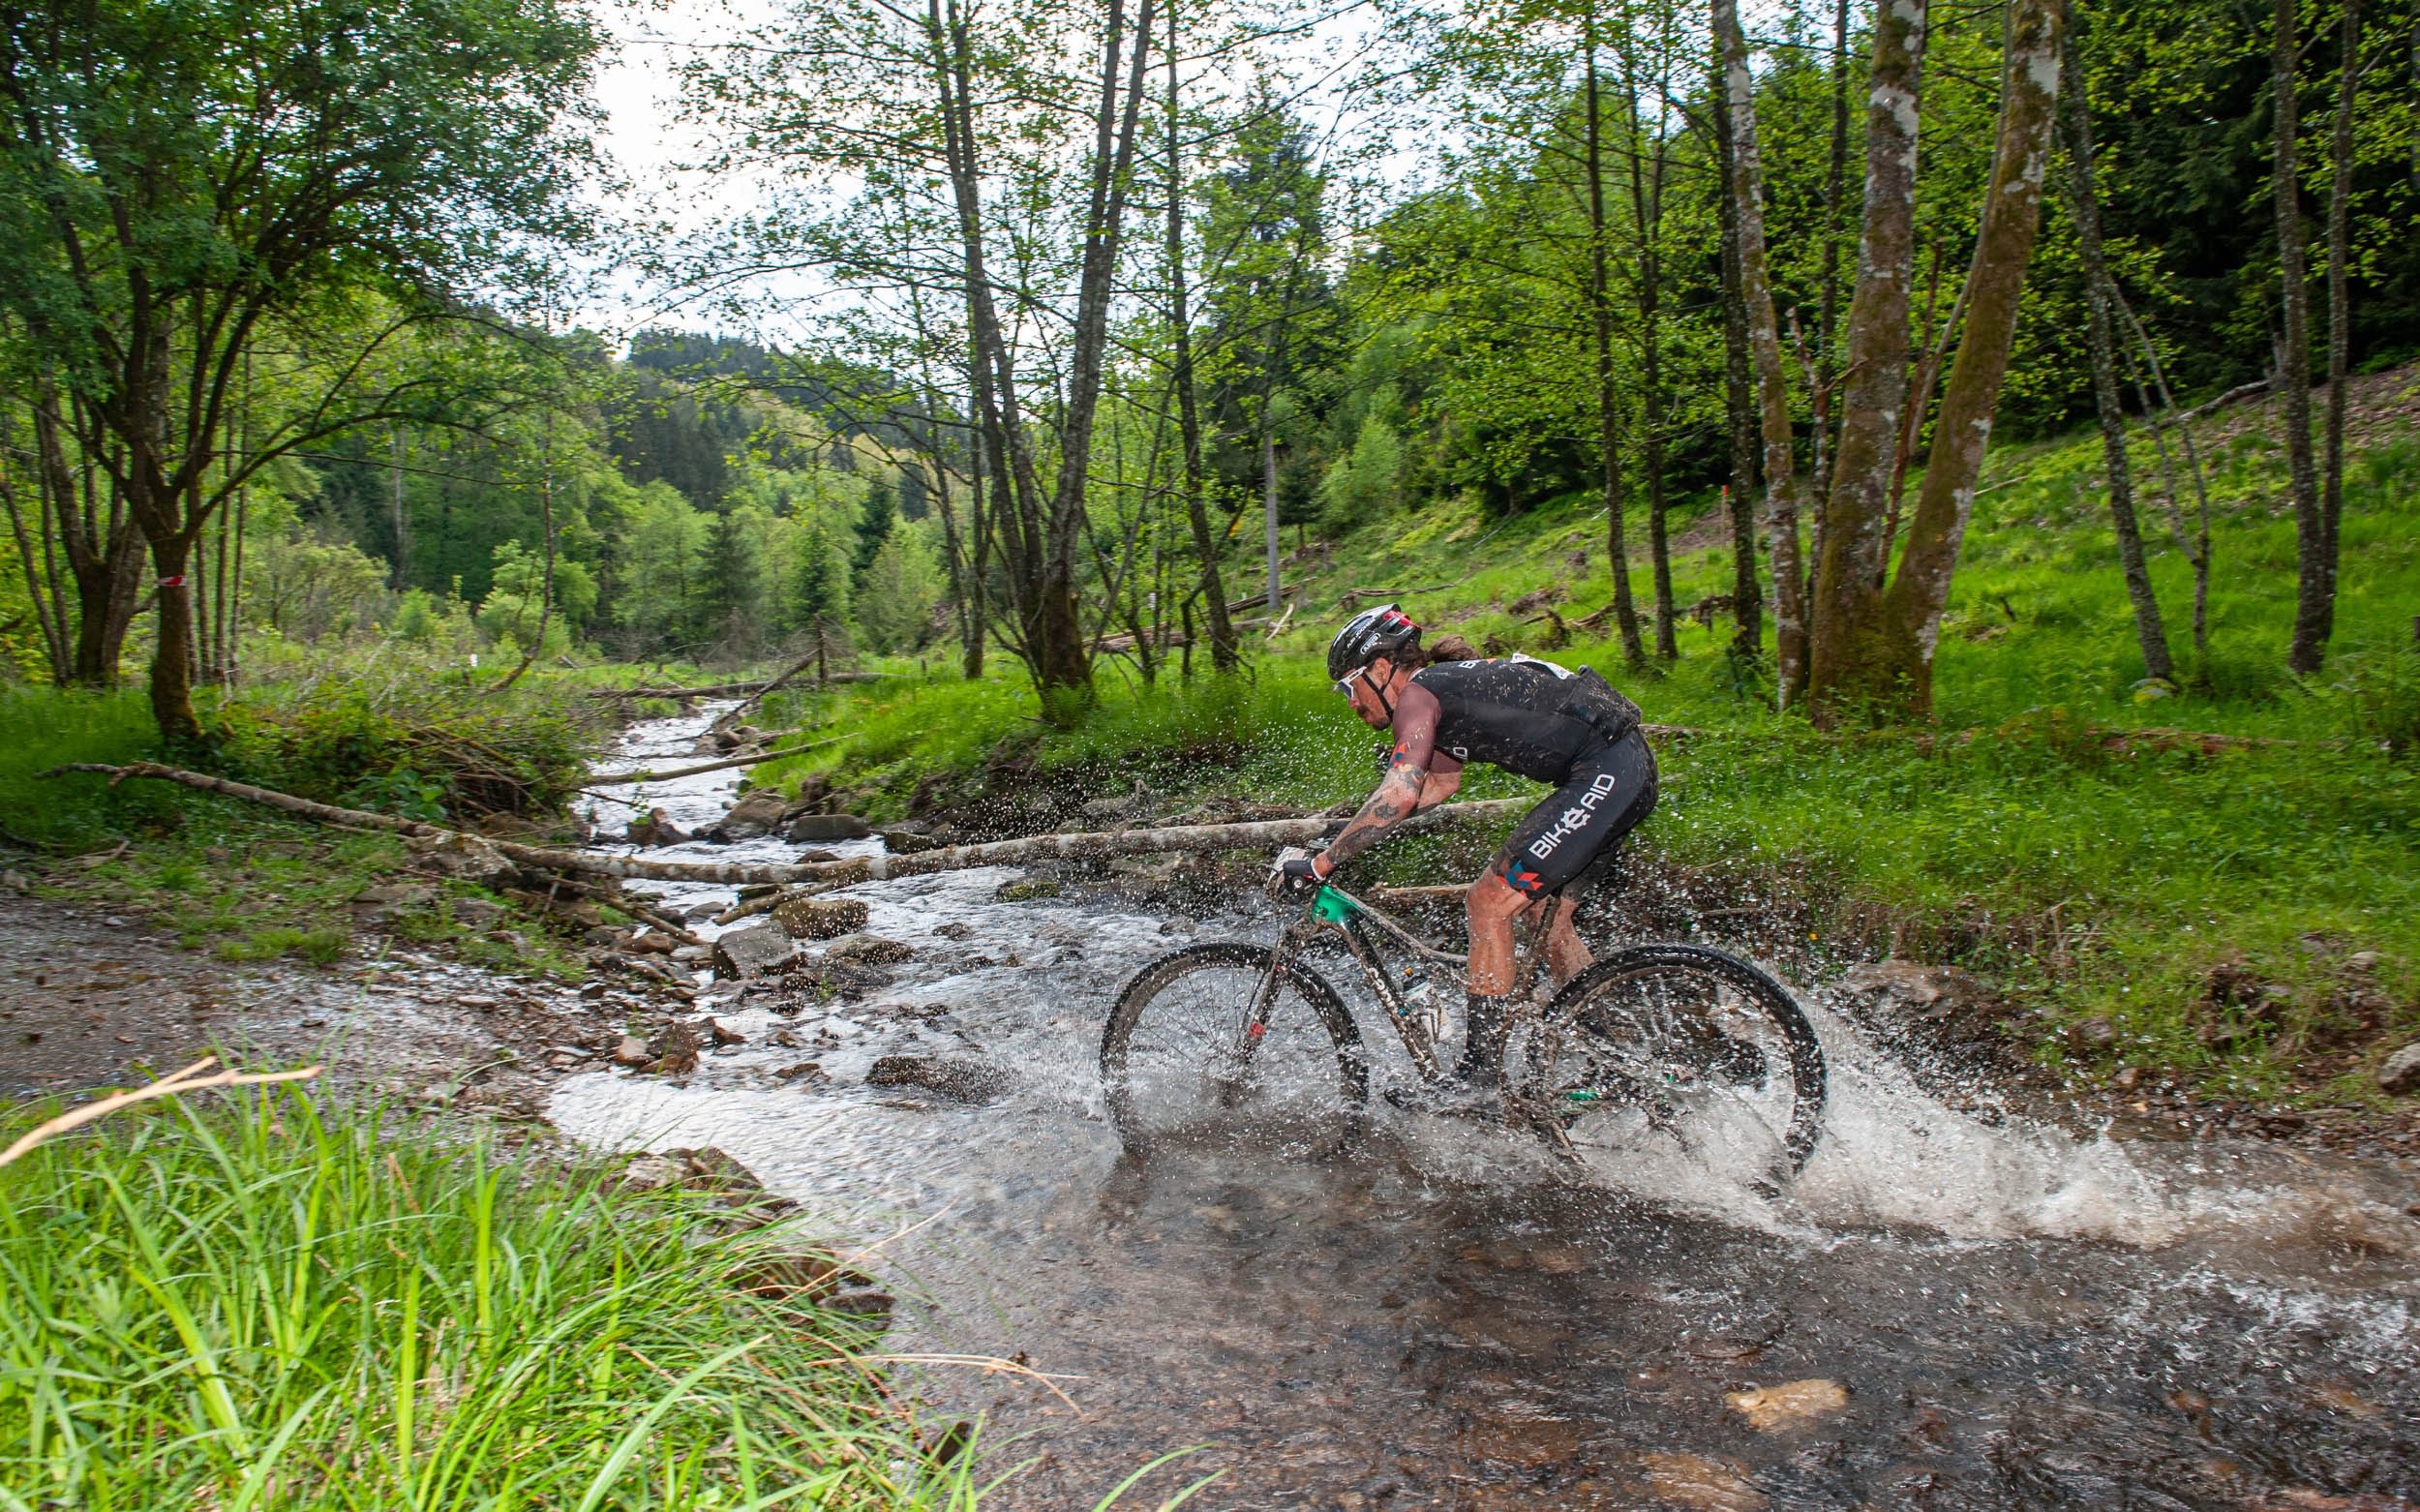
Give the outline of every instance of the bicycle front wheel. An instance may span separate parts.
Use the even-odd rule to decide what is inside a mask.
[[[1794,1177],[1803,1166],[1819,1138],[1826,1087],[1825,1060],[1813,1029],[1790,993],[1765,972],[1723,952],[1690,945],[1646,945],[1625,950],[1595,964],[1567,983],[1511,1047],[1506,1082],[1511,1109],[1567,1147],[1634,1147],[1668,1138],[1697,1162],[1727,1169],[1750,1181]]]
[[[1334,987],[1295,960],[1277,982],[1255,1034],[1255,1005],[1269,975],[1272,950],[1239,943],[1211,943],[1182,949],[1145,967],[1122,991],[1104,1031],[1100,1063],[1109,1113],[1129,1149],[1193,1148],[1271,1153],[1296,1158],[1321,1158],[1342,1148],[1358,1131],[1367,1097],[1368,1066],[1358,1030]]]

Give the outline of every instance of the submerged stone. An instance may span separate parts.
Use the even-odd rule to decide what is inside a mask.
[[[1725,1394],[1725,1403],[1747,1418],[1752,1428],[1765,1433],[1781,1432],[1846,1409],[1849,1392],[1838,1381],[1823,1378],[1812,1378]]]

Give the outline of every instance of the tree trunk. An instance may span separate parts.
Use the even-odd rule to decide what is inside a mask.
[[[1264,517],[1265,600],[1267,612],[1273,616],[1279,612],[1281,595],[1280,536],[1278,514],[1278,488],[1273,422],[1268,414],[1270,396],[1264,396],[1261,445],[1261,464]]]
[[[2109,504],[2121,567],[2130,597],[2147,677],[2173,682],[2174,668],[2136,515],[2128,446],[2127,422],[2119,388],[2112,300],[2113,281],[2107,267],[2099,214],[2091,101],[2070,5],[2061,50],[2062,86],[2065,96],[2069,197],[2084,276],[2088,318],[2087,347],[2103,449]]]
[[[28,530],[21,508],[19,492],[0,463],[0,500],[5,500],[29,601],[43,636],[45,657],[54,686],[65,688],[73,681],[74,662],[67,618],[66,591],[51,551],[53,504],[47,484],[38,464],[35,469],[38,507],[35,529]]]
[[[1638,240],[1635,285],[1640,321],[1643,459],[1648,493],[1651,582],[1654,597],[1656,656],[1667,661],[1677,659],[1678,652],[1667,529],[1662,363],[1660,232],[1663,187],[1668,149],[1667,136],[1658,133],[1651,161],[1638,150],[1637,81],[1630,78],[1632,148],[1629,154],[1630,183]]]
[[[2313,632],[2314,651],[2323,651],[2332,633],[2341,558],[2340,542],[2349,367],[2350,312],[2348,281],[2350,201],[2355,162],[2354,114],[2361,69],[2362,17],[2359,0],[2343,0],[2340,51],[2340,82],[2331,141],[2331,185],[2327,220],[2328,390],[2324,423],[2324,457],[2322,473],[2319,620]]]
[[[1835,0],[1831,76],[1832,90],[1830,127],[1824,202],[1826,227],[1820,280],[1816,378],[1816,434],[1814,484],[1819,498],[1829,492],[1830,389],[1837,373],[1836,353],[1841,233],[1844,228],[1850,113],[1849,0]]]
[[[1963,296],[1967,311],[1962,338],[1944,390],[1923,481],[1884,618],[1880,675],[1854,692],[1908,719],[1930,717],[1932,657],[2013,342],[2023,284],[2038,231],[2056,109],[2060,68],[2061,0],[2011,0],[1993,166],[1978,228],[1976,251]]]
[[[1891,0],[1875,8],[1867,113],[1866,171],[1858,279],[1850,309],[1842,422],[1830,491],[1825,500],[1811,617],[1808,706],[1818,724],[1832,726],[1857,716],[1877,688],[1897,699],[1905,663],[1890,648],[1881,573],[1890,543],[1883,538],[1889,485],[1905,387],[1922,59],[1927,39],[1928,0]]]
[[[1835,0],[1831,76],[1831,128],[1825,192],[1825,228],[1812,402],[1812,508],[1808,511],[1807,572],[1800,593],[1802,607],[1812,602],[1814,566],[1823,554],[1824,502],[1830,496],[1833,472],[1835,388],[1839,375],[1837,336],[1840,247],[1844,223],[1849,138],[1850,57],[1850,0]],[[1798,686],[1784,689],[1784,696],[1804,699],[1807,659],[1802,653]],[[1811,633],[1811,611],[1803,618],[1801,635]]]
[[[990,479],[995,523],[1015,626],[1011,645],[1041,680],[1038,659],[1042,561],[1044,552],[1044,505],[1019,402],[1013,352],[999,316],[988,272],[973,89],[974,43],[966,17],[953,0],[928,0],[926,21],[934,48],[933,71],[957,232],[968,326],[972,386],[977,421]]]
[[[542,463],[540,494],[545,556],[541,590],[541,612],[535,634],[520,662],[497,686],[496,691],[501,691],[514,685],[540,653],[551,622],[553,583],[556,558],[556,532],[552,510],[553,417],[551,413],[547,416],[544,459]]]
[[[1103,384],[1109,312],[1143,94],[1155,0],[1141,0],[1130,58],[1126,54],[1124,0],[1111,0],[1106,30],[1076,312],[1070,337],[1065,408],[1059,439],[1060,462],[1049,512],[1041,588],[1040,643],[1036,648],[1035,666],[1039,686],[1090,700],[1089,644],[1082,631],[1076,597],[1076,551],[1084,527],[1093,421]],[[1122,86],[1118,75],[1123,61],[1128,76]]]
[[[1626,661],[1635,668],[1646,660],[1628,574],[1621,469],[1619,394],[1613,355],[1613,323],[1608,243],[1609,227],[1604,197],[1601,93],[1597,66],[1593,9],[1588,15],[1585,45],[1586,142],[1591,230],[1591,265],[1589,296],[1594,350],[1602,488],[1608,522],[1608,562],[1612,580],[1615,615]]]
[[[2333,610],[2325,530],[2312,444],[2309,354],[2309,296],[2305,235],[2299,199],[2298,0],[2275,0],[2271,61],[2275,137],[2273,180],[2276,231],[2282,283],[2282,338],[2277,355],[2278,384],[2296,521],[2298,570],[2296,612],[2286,661],[2290,671],[2307,676],[2321,666]]]
[[[474,855],[490,853],[525,866],[612,876],[747,884],[831,883],[838,885],[1040,861],[1274,848],[1316,842],[1332,822],[1319,815],[1232,824],[1129,829],[1107,832],[1053,833],[937,849],[909,855],[874,855],[819,862],[763,864],[664,862],[530,846],[454,832],[425,822],[332,805],[199,772],[141,761],[121,766],[82,763],[51,768],[44,776],[79,772],[109,775],[113,781],[154,779],[252,801],[315,820],[406,835]],[[1404,830],[1421,833],[1457,823],[1500,824],[1531,806],[1528,799],[1445,802],[1406,819]]]
[[[1734,562],[1733,598],[1736,628],[1731,654],[1752,660],[1761,650],[1761,598],[1756,561],[1755,506],[1757,422],[1749,377],[1749,342],[1740,269],[1740,245],[1735,176],[1735,125],[1728,92],[1721,80],[1722,62],[1718,55],[1712,110],[1717,159],[1717,205],[1721,246],[1721,297],[1725,350],[1725,410],[1730,455],[1730,481],[1724,492],[1724,503],[1731,522]]]
[[[199,743],[203,736],[192,696],[193,597],[187,574],[193,537],[184,531],[154,535],[150,542],[152,565],[158,580],[156,636],[149,686],[151,709],[163,739],[171,749]]]
[[[1170,381],[1175,396],[1180,435],[1182,482],[1188,524],[1200,567],[1197,581],[1205,598],[1214,671],[1222,674],[1236,671],[1240,663],[1219,561],[1219,542],[1212,532],[1205,502],[1200,426],[1191,335],[1184,238],[1185,189],[1182,166],[1177,3],[1169,0],[1166,15],[1167,247],[1174,348]]]
[[[394,556],[389,586],[391,590],[401,594],[409,585],[409,545],[405,470],[405,442],[400,425],[390,424],[390,487]]]
[[[1732,118],[1731,175],[1739,233],[1741,298],[1755,366],[1768,514],[1773,538],[1779,696],[1786,709],[1794,689],[1803,686],[1805,635],[1801,601],[1794,437],[1777,319],[1771,292],[1763,218],[1761,154],[1746,46],[1734,0],[1713,0],[1713,22],[1723,61],[1724,92]]]
[[[33,408],[37,460],[77,600],[71,677],[76,686],[116,687],[125,639],[140,602],[145,541],[114,484],[108,489],[106,509],[102,506],[100,483],[88,453],[81,471],[69,464],[61,436],[64,421],[47,394]]]

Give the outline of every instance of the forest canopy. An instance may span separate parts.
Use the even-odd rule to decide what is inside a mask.
[[[120,4],[15,10],[0,29],[0,492],[11,513],[0,638],[16,672],[61,684],[111,685],[143,660],[163,732],[197,735],[193,691],[337,640],[391,639],[445,658],[753,658],[781,650],[942,658],[977,678],[1005,653],[1057,719],[1079,718],[1106,657],[1133,678],[1236,670],[1286,605],[1288,561],[1322,544],[1565,508],[1598,520],[1621,654],[1646,669],[1679,655],[1673,553],[1684,530],[1730,553],[1729,653],[1764,698],[1830,724],[1928,718],[1934,649],[1989,444],[2098,426],[2109,448],[2099,485],[2146,683],[2179,692],[2209,684],[2210,499],[2184,416],[2260,393],[2283,407],[2295,552],[2290,572],[2295,622],[2276,660],[2298,675],[2323,666],[2334,631],[2348,378],[2420,358],[2420,71],[2408,3],[2021,0],[1981,7],[1386,0],[1345,26],[1306,10],[1114,0],[997,8],[788,0],[683,53],[677,109],[734,208],[681,235],[598,208],[646,198],[597,148],[604,20],[559,0],[489,0],[384,13],[311,0]],[[680,318],[612,333],[595,281],[634,274]],[[2191,562],[2192,603],[2162,599],[2147,561],[2168,552]]]

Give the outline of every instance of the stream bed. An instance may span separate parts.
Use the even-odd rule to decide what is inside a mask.
[[[1145,1476],[1119,1504],[1144,1508],[1215,1472],[1189,1507],[2147,1508],[2396,1509],[2420,1504],[2420,1181],[2412,1162],[2321,1157],[2254,1141],[2124,1142],[1951,1110],[1808,994],[1833,1073],[1825,1138],[1794,1190],[1765,1196],[1661,1146],[1565,1166],[1523,1135],[1380,1109],[1372,1135],[1347,1157],[1316,1165],[1250,1156],[1129,1159],[1104,1117],[1094,1057],[1109,1003],[1144,961],[1193,938],[1270,938],[1277,919],[1254,897],[1204,918],[1144,907],[1109,886],[1006,904],[994,892],[1024,873],[995,867],[860,885],[871,933],[914,948],[880,993],[782,1016],[715,983],[698,1005],[745,1037],[681,1080],[601,1070],[559,1081],[545,1111],[567,1134],[600,1149],[720,1145],[850,1245],[901,1301],[888,1349],[1018,1362],[916,1366],[922,1396],[940,1410],[983,1416],[988,1467],[1025,1466],[985,1502],[1005,1508],[1085,1508],[1156,1455],[1192,1451]],[[863,1080],[878,1055],[983,1055],[1012,1071],[1006,1091],[985,1104]],[[636,797],[686,830],[712,823],[733,800],[734,772],[651,784]],[[713,715],[631,726],[621,755],[673,766]],[[772,839],[649,850],[661,859],[792,861],[801,847]],[[680,909],[732,899],[728,886],[633,883]],[[811,1058],[821,1075],[776,1075]]]

